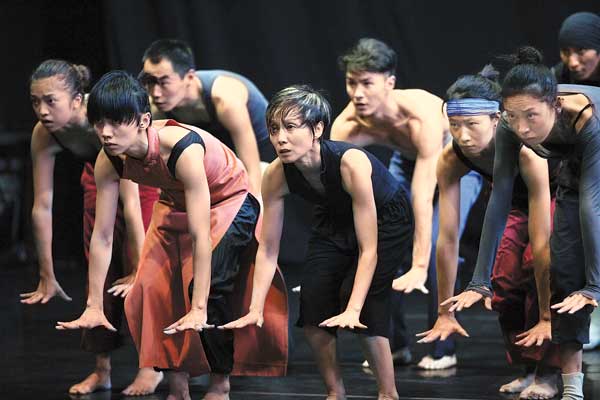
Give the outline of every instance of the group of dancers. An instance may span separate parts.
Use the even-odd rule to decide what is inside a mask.
[[[428,328],[418,341],[432,345],[418,367],[439,370],[457,365],[454,334],[469,336],[454,315],[480,301],[498,313],[509,362],[524,365],[523,376],[499,387],[501,392],[519,393],[521,399],[542,399],[557,396],[562,373],[562,400],[583,399],[582,346],[589,342],[590,316],[600,297],[600,134],[600,16],[578,12],[565,20],[558,35],[562,63],[550,69],[534,47],[521,47],[512,58],[513,65],[500,82],[498,72],[489,64],[479,74],[459,76],[442,99],[421,89],[395,89],[396,52],[378,39],[362,38],[339,61],[350,102],[334,120],[327,98],[308,85],[293,85],[278,91],[269,102],[248,78],[225,70],[196,70],[192,51],[184,41],[164,39],[152,43],[142,56],[142,70],[136,78],[124,71],[108,72],[85,94],[90,70],[63,60],[45,60],[30,76],[31,102],[38,121],[33,130],[31,145],[34,183],[33,227],[40,274],[37,290],[21,295],[23,304],[47,303],[53,297],[71,300],[55,276],[52,257],[53,172],[56,155],[66,149],[84,162],[81,184],[84,190],[84,244],[88,267],[88,297],[84,312],[74,321],[57,323],[57,329],[83,329],[82,347],[96,356],[96,367],[88,377],[68,389],[73,395],[111,389],[111,352],[121,345],[118,331],[124,315],[139,356],[139,373],[123,393],[130,396],[151,394],[165,376],[169,381],[169,400],[189,399],[188,378],[209,373],[206,400],[230,398],[230,375],[280,376],[286,373],[288,357],[288,303],[285,285],[277,264],[284,217],[284,198],[292,193],[316,205],[302,280],[298,326],[302,327],[324,381],[328,399],[347,398],[336,354],[336,333],[340,327],[358,334],[368,366],[376,378],[379,399],[398,399],[393,363],[406,364],[412,360],[404,318],[403,295],[417,289],[428,294]],[[493,183],[473,277],[466,290],[456,295],[459,241],[484,179]],[[361,146],[378,143],[395,150],[388,167]]]

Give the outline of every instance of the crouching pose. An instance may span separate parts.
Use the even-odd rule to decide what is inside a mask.
[[[114,329],[104,316],[102,304],[102,288],[110,258],[119,179],[124,178],[161,189],[161,196],[154,209],[151,224],[146,237],[135,282],[126,300],[125,308],[132,336],[138,350],[140,366],[168,371],[171,400],[190,398],[187,377],[210,371],[210,384],[205,399],[227,399],[229,391],[229,375],[233,373],[272,375],[285,373],[287,348],[287,300],[281,279],[275,280],[279,288],[272,291],[265,326],[261,332],[253,327],[234,336],[233,332],[211,329],[237,317],[235,310],[241,308],[249,271],[243,267],[242,258],[253,244],[255,229],[259,223],[260,204],[250,192],[246,170],[231,150],[205,131],[170,120],[152,121],[147,93],[136,80],[124,72],[116,71],[105,75],[91,90],[87,116],[103,142],[103,149],[96,160],[95,174],[98,190],[96,218],[90,249],[89,295],[86,309],[80,318],[71,322],[58,322],[58,329],[89,328],[99,326]]]
[[[413,230],[413,216],[409,199],[398,183],[374,156],[356,146],[343,142],[324,140],[323,135],[330,121],[330,106],[320,94],[307,86],[292,86],[282,90],[273,97],[267,109],[267,126],[278,157],[266,170],[262,186],[265,209],[265,226],[259,247],[251,306],[246,316],[225,326],[225,328],[238,328],[253,324],[262,325],[265,296],[276,268],[283,217],[284,195],[294,193],[317,205],[317,221],[312,233],[302,285],[298,326],[303,327],[325,383],[329,399],[346,399],[346,394],[336,356],[336,328],[348,328],[359,334],[368,360],[377,379],[380,399],[397,399],[392,358],[388,339],[390,328],[390,301],[391,285],[399,261],[410,256]]]

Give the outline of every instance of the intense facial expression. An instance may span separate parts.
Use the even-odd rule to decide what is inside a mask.
[[[38,119],[48,131],[55,132],[60,130],[76,117],[82,102],[82,98],[80,94],[74,96],[65,85],[60,76],[53,76],[33,81],[30,87],[30,97],[33,109]]]
[[[278,121],[273,120],[268,128],[271,142],[275,149],[278,156],[283,163],[293,163],[306,156],[313,147],[314,142],[321,136],[323,129],[321,124],[317,125],[314,134],[310,127],[304,124],[303,121],[298,114],[292,111]]]
[[[166,112],[170,111],[181,104],[185,97],[193,78],[193,73],[189,72],[182,78],[178,73],[173,70],[172,63],[166,59],[162,59],[159,63],[153,64],[149,59],[144,62],[143,70],[144,76],[142,81],[152,100],[159,110]]]
[[[139,125],[136,121],[129,123],[117,123],[113,121],[103,120],[95,124],[94,128],[101,142],[106,153],[110,155],[115,156],[131,152],[135,148],[139,141],[139,132],[149,126],[150,120],[150,113],[143,114]],[[141,156],[137,154],[135,156]]]
[[[357,116],[364,117],[370,116],[376,112],[382,107],[390,92],[394,89],[395,81],[395,77],[386,73],[368,72],[349,72],[346,73],[346,90],[348,95],[356,110]]]
[[[587,49],[568,48],[564,49],[561,49],[560,54],[562,62],[566,65],[576,81],[584,81],[593,78],[594,76],[600,78],[600,55],[598,51],[593,49]]]
[[[488,115],[462,116],[449,116],[450,131],[453,137],[460,147],[463,152],[468,155],[475,156],[481,153],[489,144],[493,138],[498,121],[497,115],[492,116]]]
[[[523,94],[505,98],[503,103],[506,113],[507,119],[512,129],[523,142],[529,145],[535,145],[543,142],[548,136],[554,124],[556,116],[556,111],[554,107],[546,102],[527,94]]]

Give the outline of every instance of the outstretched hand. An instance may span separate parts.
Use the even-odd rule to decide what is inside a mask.
[[[580,293],[575,293],[570,295],[561,302],[553,305],[552,304],[551,308],[557,310],[557,313],[561,314],[567,312],[570,314],[573,314],[581,309],[587,305],[591,305],[595,308],[598,307],[598,302],[594,299],[592,299]]]
[[[104,314],[103,310],[92,308],[86,308],[83,313],[78,319],[68,322],[57,322],[56,329],[61,330],[88,329],[90,329],[101,326],[111,331],[116,332],[116,328],[110,323]]]
[[[477,292],[471,290],[467,290],[458,295],[449,298],[440,304],[442,306],[446,306],[452,304],[448,311],[450,312],[461,311],[465,308],[470,308],[474,304],[481,300],[485,297],[484,302],[485,308],[491,311],[491,298],[483,295]]]
[[[343,313],[339,314],[324,321],[319,324],[320,327],[336,327],[353,329],[358,328],[362,328],[366,330],[367,326],[361,323],[359,319],[361,313],[353,310],[346,309]]]
[[[238,319],[218,327],[218,329],[238,329],[243,328],[250,325],[255,325],[261,328],[264,322],[263,314],[255,311],[251,311],[246,315]]]
[[[20,294],[22,304],[38,304],[36,303],[46,304],[51,299],[56,296],[66,301],[72,301],[72,298],[66,294],[66,293],[55,279],[46,279],[40,278],[37,289],[32,292],[24,293]]]
[[[116,297],[120,295],[123,299],[128,295],[132,288],[134,283],[136,274],[134,273],[128,275],[115,281],[110,289],[106,291]]]
[[[526,347],[530,347],[534,345],[541,346],[545,340],[552,340],[551,331],[551,322],[548,320],[540,320],[536,325],[527,331],[517,335],[516,338],[521,339],[515,342],[516,345]]]
[[[207,329],[214,328],[214,325],[207,324],[207,316],[206,309],[201,310],[197,309],[191,309],[186,315],[174,323],[167,327],[163,331],[164,333],[170,335],[187,330],[203,331],[203,329]]]
[[[397,291],[405,292],[406,293],[410,293],[414,290],[420,290],[422,293],[427,294],[429,293],[428,289],[424,286],[427,280],[428,273],[426,268],[416,267],[412,267],[408,272],[398,278],[394,279],[392,283],[392,288]]]
[[[453,315],[447,314],[440,314],[432,329],[415,335],[422,338],[416,343],[430,343],[439,340],[446,340],[451,335],[456,333],[466,337],[470,337],[466,330],[462,327]]]

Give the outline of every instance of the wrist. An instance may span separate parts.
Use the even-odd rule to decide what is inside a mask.
[[[349,303],[345,311],[351,311],[356,313],[360,313],[362,309],[363,308],[355,305],[350,305]]]
[[[88,299],[86,303],[86,309],[89,310],[95,310],[103,312],[103,303],[101,300],[100,302],[92,300],[93,299]]]

